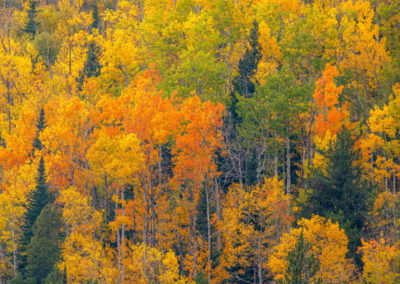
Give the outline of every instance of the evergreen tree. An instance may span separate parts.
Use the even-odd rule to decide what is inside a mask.
[[[87,56],[83,71],[82,70],[82,75],[86,78],[94,77],[98,77],[99,76],[101,72],[101,68],[100,64],[98,60],[98,55],[100,51],[100,48],[94,42],[90,42],[88,47]]]
[[[255,85],[252,79],[256,72],[257,72],[258,64],[262,56],[261,53],[261,47],[258,41],[258,25],[257,21],[254,21],[252,30],[251,30],[249,38],[249,47],[247,47],[245,53],[239,61],[238,68],[238,75],[234,78],[232,82],[233,86],[233,90],[230,94],[231,98],[231,107],[230,111],[233,118],[234,124],[239,122],[238,114],[236,112],[236,106],[238,102],[237,94],[238,95],[247,97],[251,97],[255,92]]]
[[[92,19],[91,30],[94,29],[99,29],[100,23],[99,15],[98,13],[98,9],[96,4],[94,4],[93,8]]]
[[[98,55],[100,52],[100,48],[94,42],[90,42],[88,45],[88,49],[86,55],[86,59],[83,70],[80,72],[80,76],[77,80],[79,89],[81,90],[81,88],[85,79],[92,77],[96,77],[100,76],[101,72],[101,66],[98,60]]]
[[[23,236],[21,242],[22,247],[21,249],[19,265],[22,273],[25,271],[25,267],[27,263],[26,254],[26,250],[28,246],[33,235],[33,226],[37,218],[40,214],[42,210],[48,203],[52,202],[52,196],[48,190],[48,185],[46,179],[43,156],[40,159],[38,170],[38,175],[36,178],[36,188],[30,193],[29,197],[29,201],[27,211],[25,214],[25,223],[23,229]]]
[[[319,169],[310,180],[311,194],[309,201],[304,207],[304,211],[307,215],[316,214],[337,221],[344,228],[349,239],[349,256],[355,259],[359,265],[361,262],[360,258],[356,253],[358,246],[361,245],[360,240],[362,230],[365,225],[368,208],[368,203],[371,187],[366,183],[362,181],[361,173],[361,169],[356,163],[359,157],[358,151],[354,150],[354,143],[349,131],[343,127],[337,135],[336,141],[324,155],[327,159],[327,167],[325,175]]]
[[[44,282],[46,284],[67,284],[67,276],[64,270],[64,272],[63,272],[58,269],[57,266],[54,266],[54,268],[51,273],[50,272]]]
[[[44,110],[45,109],[41,108],[38,120],[36,127],[37,127],[37,131],[36,132],[37,134],[33,144],[34,149],[37,148],[35,149],[41,150],[43,146],[39,138],[39,135],[41,131],[45,128],[45,115]]]
[[[303,232],[301,232],[299,237],[293,250],[288,253],[287,258],[288,264],[285,276],[285,280],[280,282],[282,284],[307,284],[311,282],[311,278],[317,273],[319,269],[319,265],[314,258],[313,254],[310,254],[311,247],[309,243],[305,242],[303,235]],[[321,283],[322,281],[318,280],[311,283]]]
[[[38,283],[36,284],[45,283],[46,278],[53,269],[54,266],[60,258],[61,251],[60,247],[64,237],[64,235],[61,230],[62,226],[61,212],[58,208],[51,204],[47,204],[43,209],[37,218],[33,227],[33,235],[27,250],[26,282],[31,283]]]
[[[96,77],[100,76],[101,72],[101,66],[98,59],[98,56],[100,52],[100,49],[94,41],[90,41],[88,45],[88,49],[86,53],[86,59],[83,70],[80,72],[80,76],[77,80],[79,89],[81,89],[83,83],[85,79],[92,77]],[[95,5],[93,9],[91,29],[99,27],[99,19],[97,6]]]
[[[25,27],[25,31],[33,37],[36,35],[37,25],[37,23],[35,19],[36,18],[37,10],[37,1],[31,0],[29,3],[28,12],[27,10],[28,16],[28,22],[27,22]]]

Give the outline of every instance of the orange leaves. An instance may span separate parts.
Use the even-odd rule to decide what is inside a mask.
[[[313,97],[316,106],[317,114],[315,118],[315,130],[319,138],[323,139],[328,132],[333,138],[343,125],[349,126],[349,117],[348,104],[346,103],[339,107],[339,97],[343,89],[343,86],[337,87],[333,80],[339,75],[337,68],[327,63],[325,70],[320,78],[316,83],[316,88]]]
[[[156,71],[147,71],[141,75],[136,77],[132,83],[122,95],[120,103],[127,106],[126,111],[129,114],[124,121],[124,125],[127,131],[135,133],[142,142],[142,145],[148,144],[147,147],[153,147],[159,144],[166,143],[169,136],[176,130],[178,125],[177,108],[175,105],[177,102],[175,98],[166,98],[161,91],[157,90],[157,85],[160,79]],[[152,149],[142,149],[146,152]]]
[[[214,161],[215,152],[218,148],[222,148],[222,136],[219,129],[222,125],[222,115],[225,108],[220,104],[215,104],[208,102],[202,103],[199,98],[195,96],[184,101],[180,109],[180,122],[179,131],[176,137],[175,147],[172,154],[176,155],[175,160],[175,181],[182,183],[189,179],[193,182],[195,187],[198,187],[203,181],[207,173],[210,178],[217,173]]]
[[[86,163],[85,154],[90,144],[90,134],[93,124],[89,118],[89,104],[76,97],[70,98],[64,96],[60,96],[49,101],[45,108],[47,126],[41,134],[40,139],[44,146],[45,152],[48,153],[49,171],[49,177],[56,186],[65,186],[83,183],[83,178]]]

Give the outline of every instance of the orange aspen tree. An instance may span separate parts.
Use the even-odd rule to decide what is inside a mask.
[[[218,174],[215,162],[215,153],[217,149],[222,148],[222,137],[219,129],[222,125],[222,115],[225,108],[220,104],[214,104],[210,102],[202,103],[199,97],[195,96],[184,101],[180,107],[180,126],[178,135],[176,136],[175,145],[172,152],[174,156],[174,176],[172,181],[180,191],[182,198],[180,205],[188,211],[189,219],[190,245],[190,256],[188,256],[188,263],[191,263],[190,267],[186,266],[185,269],[189,270],[191,274],[194,278],[199,270],[197,266],[198,259],[198,237],[196,227],[196,208],[199,196],[200,188],[209,186],[212,181]]]

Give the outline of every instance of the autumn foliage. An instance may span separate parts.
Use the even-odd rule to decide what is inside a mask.
[[[229,1],[225,0],[53,1],[15,0],[3,2],[0,15],[0,283],[265,283],[269,282],[290,283],[294,278],[303,283],[399,283],[400,251],[400,192],[400,47],[399,38],[400,4],[398,0],[315,1],[283,0]],[[41,259],[46,259],[46,269],[42,269]]]

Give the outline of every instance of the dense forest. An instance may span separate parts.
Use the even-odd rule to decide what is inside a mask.
[[[28,0],[4,0],[0,5],[0,284],[37,283],[279,283],[284,284],[333,283],[400,283],[400,0]]]

